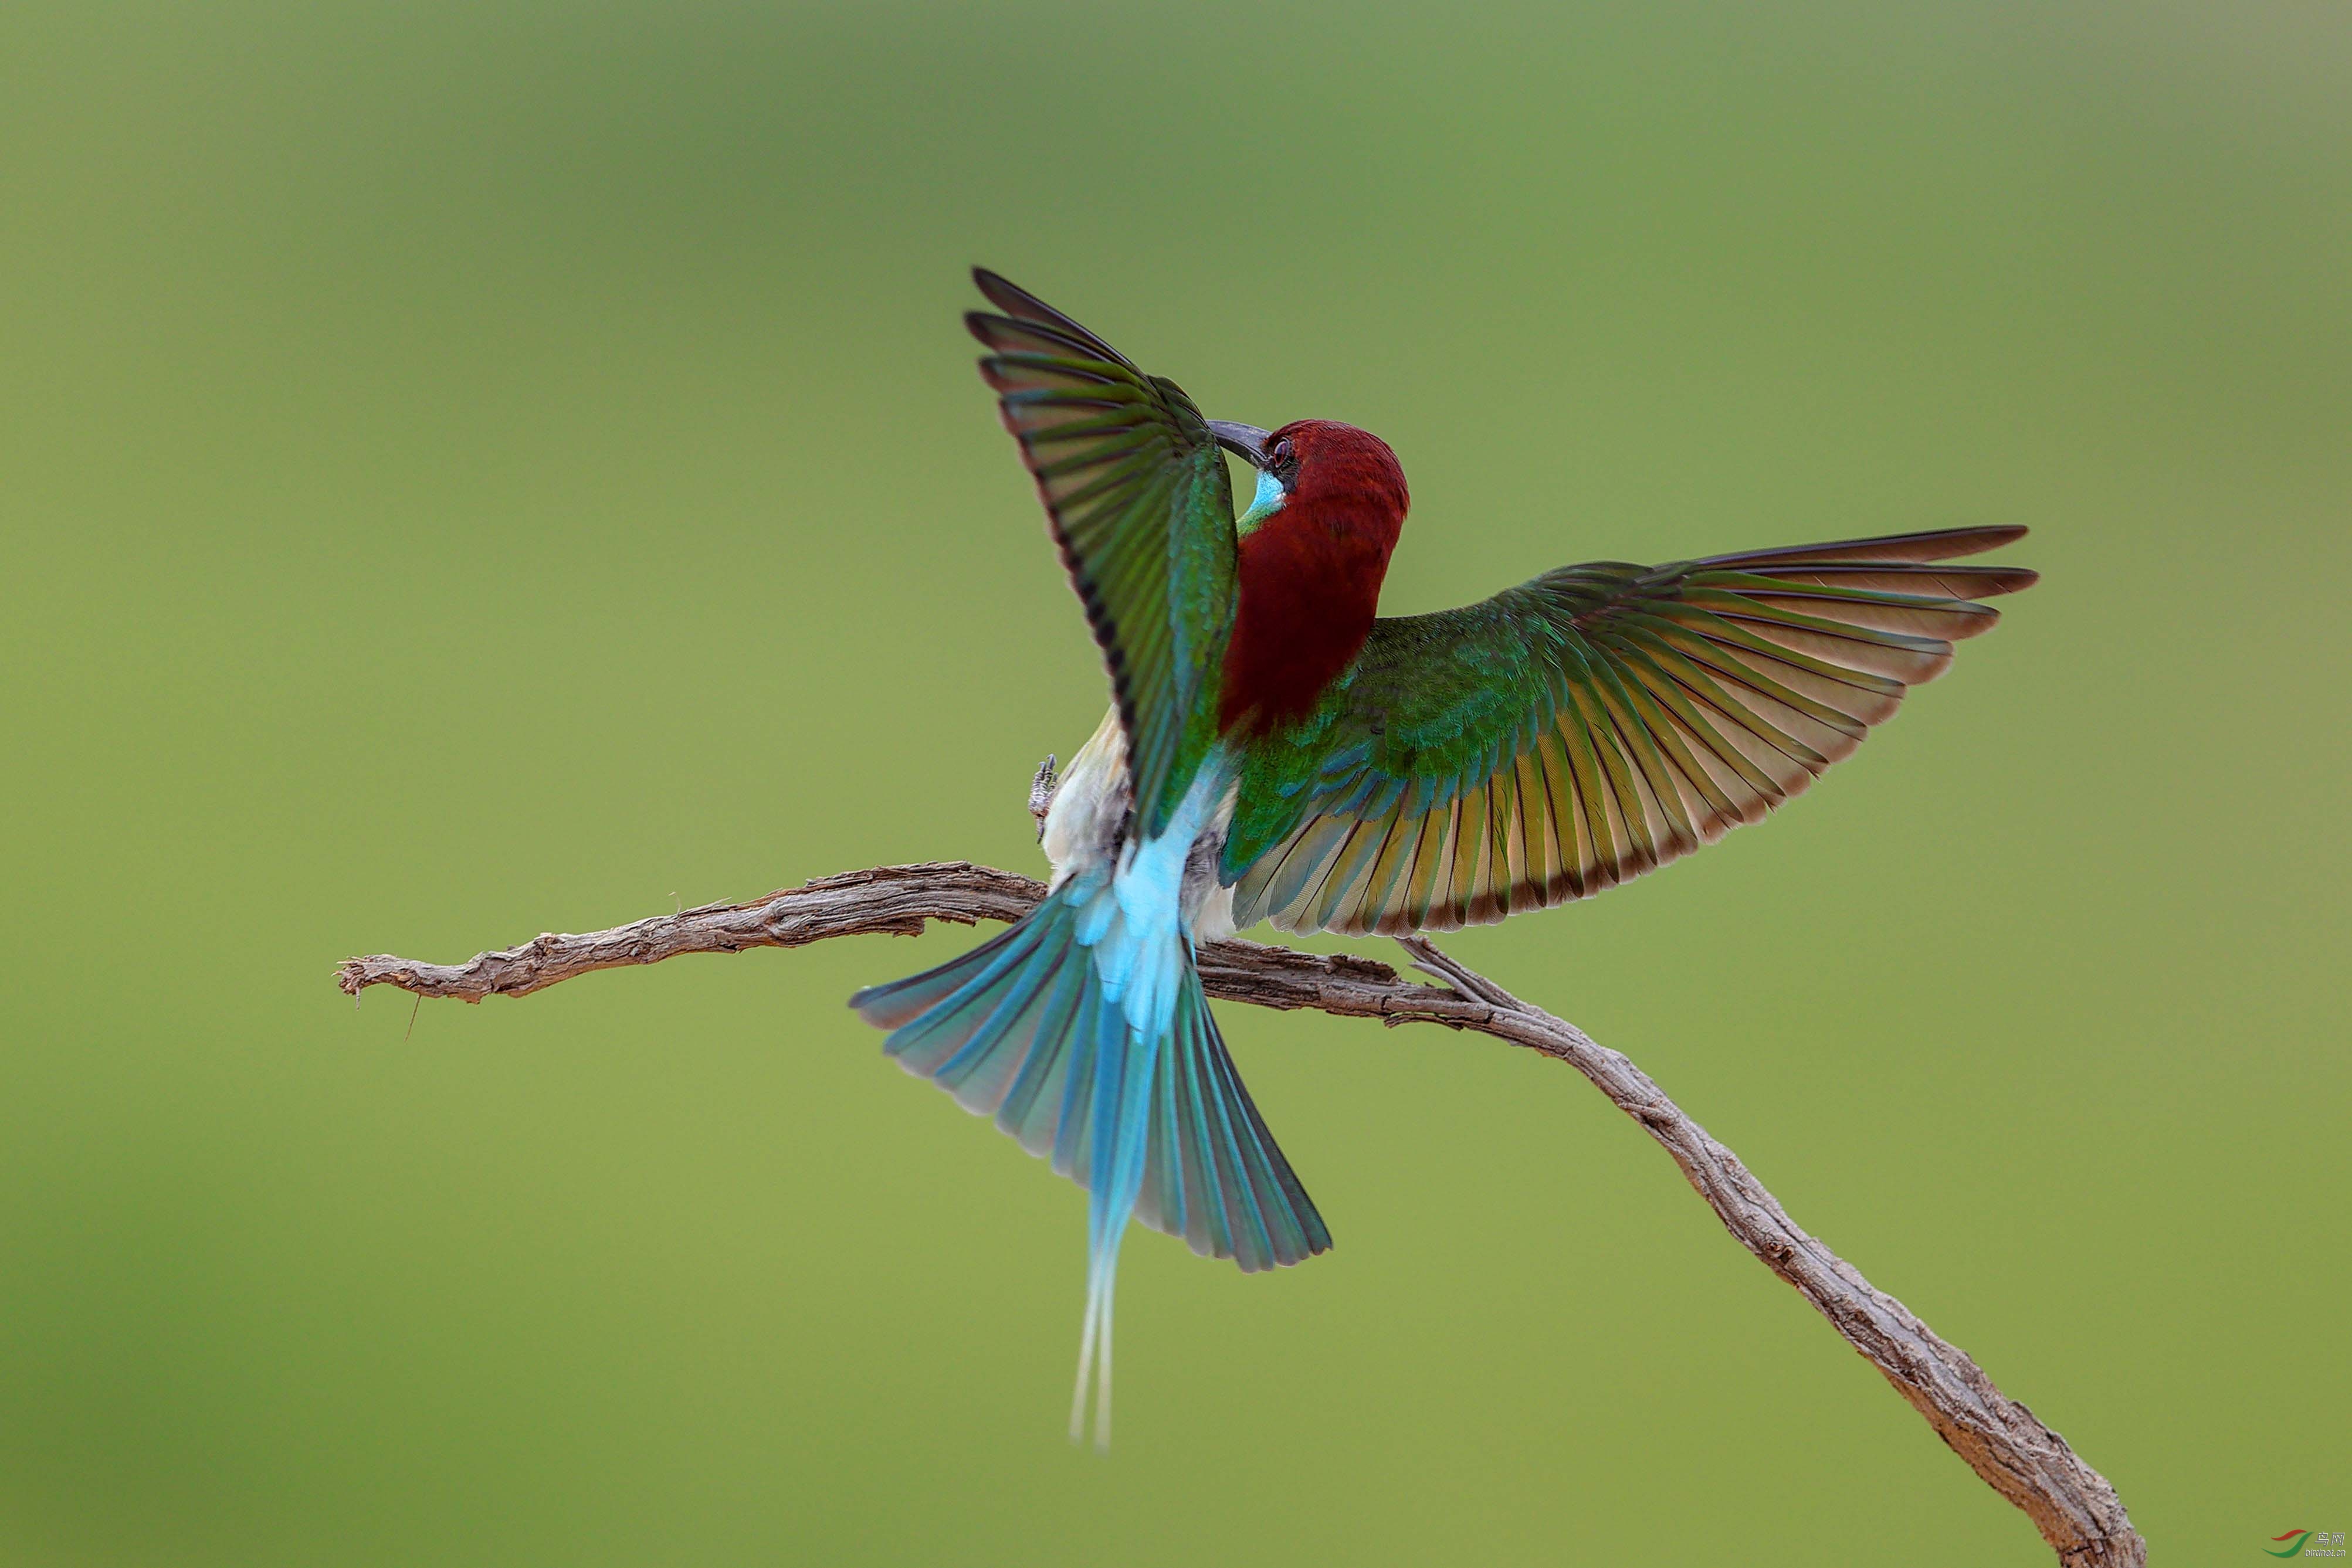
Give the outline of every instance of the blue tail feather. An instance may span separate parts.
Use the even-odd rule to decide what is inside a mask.
[[[1329,1248],[1330,1237],[1310,1199],[1267,1129],[1234,1068],[1195,971],[1186,965],[1169,1042],[1156,1083],[1152,1141],[1136,1214],[1151,1228],[1182,1236],[1197,1253],[1234,1260],[1246,1272],[1297,1263]]]
[[[1072,878],[1012,929],[939,968],[854,997],[860,1016],[891,1031],[884,1050],[911,1072],[929,1077],[1089,1190],[1089,1300],[1082,1348],[1079,1416],[1090,1372],[1099,1374],[1097,1440],[1107,1441],[1110,1328],[1118,1250],[1130,1216],[1249,1270],[1297,1262],[1329,1248],[1328,1232],[1241,1083],[1210,1012],[1187,937],[1123,919],[1114,882],[1099,874]],[[1139,1005],[1162,1020],[1147,1033],[1135,1023]]]

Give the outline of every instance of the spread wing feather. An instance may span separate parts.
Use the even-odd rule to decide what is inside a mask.
[[[1748,552],[1651,568],[1608,562],[1564,568],[1463,610],[1379,622],[1359,657],[1304,722],[1252,745],[1223,859],[1238,927],[1263,918],[1291,931],[1445,931],[1591,894],[1685,854],[1798,793],[1894,713],[1909,688],[1944,672],[1957,642],[1990,629],[1998,613],[1976,601],[2027,588],[2037,579],[2023,568],[1951,563],[2022,538],[2023,528],[1990,527]]]
[[[1197,408],[1174,382],[1144,372],[1089,330],[991,272],[975,270],[975,281],[1002,315],[973,312],[968,329],[990,351],[979,363],[1037,486],[1054,536],[1109,669],[1145,836],[1158,833],[1214,737],[1214,690],[1233,616],[1234,569],[1234,509],[1224,462]]]

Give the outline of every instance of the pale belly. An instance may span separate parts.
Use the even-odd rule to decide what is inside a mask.
[[[1046,817],[1042,846],[1054,869],[1052,885],[1058,887],[1074,871],[1100,864],[1118,852],[1120,833],[1130,806],[1125,736],[1114,707],[1063,773]],[[1192,911],[1189,926],[1195,942],[1215,942],[1233,936],[1233,889],[1217,883],[1216,868],[1231,811],[1230,797],[1192,847],[1183,887],[1183,903]]]

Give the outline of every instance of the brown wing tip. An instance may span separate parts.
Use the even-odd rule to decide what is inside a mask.
[[[2042,579],[2039,571],[2030,568],[2005,566],[1981,566],[1967,569],[1971,578],[1969,587],[1972,596],[1979,599],[2020,592],[2035,586]]]
[[[971,269],[972,281],[981,293],[998,308],[1017,316],[1024,313],[1024,309],[1046,308],[1042,302],[999,274],[986,267],[975,266]]]
[[[1139,373],[1132,362],[1085,326],[988,268],[975,267],[972,270],[973,282],[989,302],[1013,319],[1013,325],[1047,328],[1051,336]],[[973,322],[989,319],[976,311],[966,317],[967,326],[980,335]]]
[[[1700,566],[1752,569],[1774,566],[1793,567],[1807,563],[1923,563],[1955,559],[2002,548],[2028,537],[2029,529],[2022,525],[1988,525],[1858,538],[1735,552],[1708,557],[1696,563]]]
[[[2022,525],[1994,525],[1980,528],[1951,530],[1954,547],[1947,559],[1990,551],[2021,540],[2029,536],[2030,528]]]

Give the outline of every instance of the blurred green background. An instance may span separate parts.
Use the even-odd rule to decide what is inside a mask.
[[[1454,952],[1633,1055],[1833,1246],[1981,1362],[2113,1479],[2164,1563],[2241,1562],[2284,1528],[2352,1525],[2346,769],[2352,457],[2352,22],[2336,4],[1461,6],[25,4],[0,13],[0,767],[6,794],[0,1071],[0,1559],[22,1564],[1033,1563],[2048,1562],[2041,1542],[1804,1304],[1731,1243],[1661,1153],[1569,1071],[1486,1040],[1230,1010],[1235,1054],[1339,1240],[1311,1268],[1247,1278],[1147,1234],[1127,1249],[1116,1452],[1073,1450],[1062,1432],[1081,1308],[1081,1197],[884,1060],[842,999],[970,942],[960,931],[616,972],[481,1009],[336,994],[331,967],[354,951],[442,958],[886,861],[963,856],[1034,871],[1025,779],[1096,723],[1103,677],[956,323],[981,260],[1061,303],[1226,418],[1346,417],[1394,443],[1419,497],[1386,601],[1391,613],[1465,601],[1548,568],[1993,519],[2027,522],[2046,581],[1853,764],[1771,823],[1608,898],[1455,938]]]

